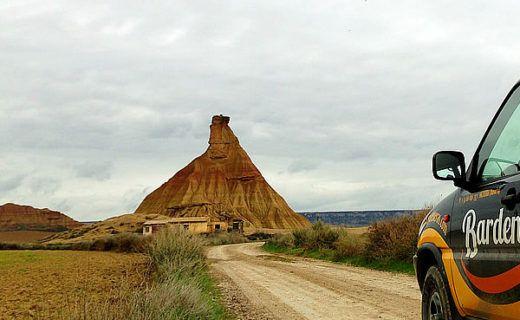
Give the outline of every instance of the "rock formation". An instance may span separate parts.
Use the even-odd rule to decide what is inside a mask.
[[[238,140],[229,126],[229,116],[213,116],[210,128],[209,148],[203,154],[195,159],[165,183],[146,197],[136,210],[135,214],[158,214],[178,217],[189,216],[206,216],[216,219],[228,216],[242,219],[255,227],[293,229],[311,225],[304,217],[294,212],[285,201],[267,182],[240,145]]]
[[[65,215],[59,212],[46,209],[39,209],[29,206],[19,205],[11,203],[8,203],[0,206],[0,230],[5,231],[25,230],[30,231],[63,231],[81,226],[82,224]]]

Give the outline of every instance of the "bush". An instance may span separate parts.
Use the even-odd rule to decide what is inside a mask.
[[[411,262],[417,248],[418,232],[421,223],[427,211],[423,211],[417,215],[403,216],[383,221],[377,222],[371,225],[368,230],[368,240],[364,255],[368,260],[390,260],[407,262]]]
[[[248,242],[248,238],[247,238],[241,234],[236,232],[216,232],[218,233],[213,233],[206,236],[207,243],[210,245],[220,245],[233,244],[244,243]]]
[[[272,238],[273,236],[273,234],[271,234],[263,232],[256,232],[252,234],[247,236],[247,239],[251,241],[266,240],[268,240]]]
[[[293,248],[294,246],[294,238],[293,234],[289,233],[290,234],[276,234],[269,239],[266,243],[273,246],[281,248]]]
[[[335,259],[338,260],[345,258],[362,256],[365,250],[366,242],[365,238],[361,235],[353,235],[344,231],[341,232],[338,240],[334,243],[335,255]]]
[[[315,224],[311,227],[312,228],[295,230],[293,233],[295,246],[303,248],[307,250],[316,249],[334,249],[334,243],[338,240],[339,236],[338,231],[331,228],[331,227],[320,222],[319,222]]]
[[[206,266],[203,250],[205,244],[203,239],[180,228],[164,228],[153,237],[148,246],[147,252],[160,280],[170,277],[179,278],[186,275],[191,276],[198,275]]]

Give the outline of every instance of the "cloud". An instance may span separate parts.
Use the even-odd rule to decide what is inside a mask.
[[[102,181],[110,179],[113,168],[113,163],[109,161],[101,161],[97,162],[85,162],[75,166],[76,176],[82,178],[88,178],[100,181]]]
[[[295,209],[397,209],[417,207],[453,187],[433,181],[430,171],[430,156],[439,149],[459,149],[470,157],[504,96],[518,77],[517,53],[520,47],[514,32],[520,5],[516,2],[414,2],[355,1],[320,3],[289,1],[255,3],[236,1],[226,4],[191,1],[160,1],[151,6],[138,3],[86,3],[62,0],[51,3],[25,2],[0,4],[0,128],[2,159],[10,164],[1,170],[0,187],[2,201],[31,202],[43,207],[65,201],[72,217],[92,219],[126,212],[138,203],[144,186],[156,187],[206,149],[211,115],[223,113],[231,116],[231,126],[259,169]]]
[[[2,193],[6,193],[12,191],[16,189],[22,184],[25,177],[25,175],[21,174],[8,174],[0,176],[0,192]]]
[[[29,185],[29,189],[33,194],[38,195],[49,196],[53,196],[56,192],[61,186],[61,181],[57,179],[50,177],[34,177],[30,179]]]
[[[289,173],[296,173],[313,170],[317,168],[319,164],[311,160],[304,159],[300,160],[296,160],[291,163],[288,167],[288,169],[287,169]]]

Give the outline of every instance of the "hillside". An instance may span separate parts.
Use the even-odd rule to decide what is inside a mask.
[[[11,203],[8,203],[0,206],[0,231],[62,231],[79,227],[82,224],[62,213],[45,208],[46,209],[40,209],[25,205],[19,205]]]
[[[48,243],[71,243],[96,240],[108,236],[123,233],[133,233],[142,234],[142,228],[145,221],[150,220],[158,220],[167,219],[168,217],[157,215],[146,215],[125,214],[114,217],[101,221],[85,224],[78,228],[59,233],[45,240]]]

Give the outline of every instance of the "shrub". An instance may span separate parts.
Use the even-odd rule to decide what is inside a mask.
[[[343,258],[354,257],[358,257],[362,255],[365,249],[366,243],[365,238],[361,235],[356,235],[350,234],[343,230],[340,234],[339,239],[334,243],[335,255],[335,259],[340,260]]]
[[[424,217],[427,211],[422,211],[421,213],[413,215],[399,217],[383,221],[377,222],[371,225],[368,230],[368,240],[364,255],[368,260],[393,260],[406,262],[410,262],[416,250],[418,231],[420,224]]]
[[[247,239],[251,241],[264,240],[268,240],[272,238],[273,236],[273,234],[271,234],[263,232],[256,232],[252,234],[247,236]]]
[[[294,239],[294,245],[308,250],[311,249],[333,249],[334,243],[338,240],[339,236],[338,231],[331,228],[331,227],[320,222],[314,224],[311,228],[295,230],[293,233]]]
[[[206,267],[204,252],[203,254],[204,241],[201,237],[189,233],[181,228],[164,228],[153,237],[148,246],[147,252],[153,265],[157,272],[159,279],[171,277],[177,278],[188,275],[191,276],[199,274]]]
[[[207,243],[210,245],[221,245],[232,244],[243,243],[248,242],[248,238],[247,238],[241,234],[236,232],[216,232],[218,233],[213,233],[206,236]]]
[[[276,234],[270,238],[267,242],[268,245],[271,245],[276,247],[285,248],[293,248],[294,246],[294,239],[295,239],[292,233],[288,233],[290,234]]]

